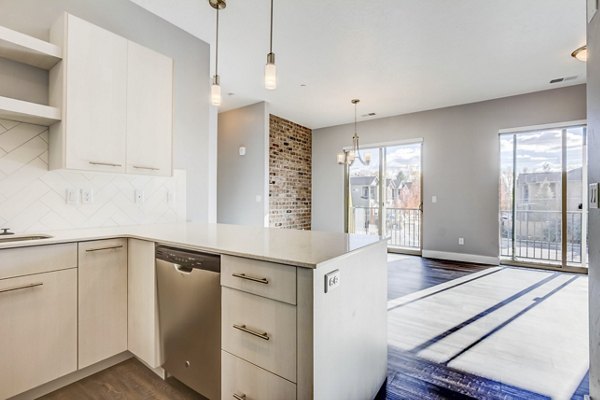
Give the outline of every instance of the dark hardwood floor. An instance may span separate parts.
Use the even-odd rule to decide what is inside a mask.
[[[390,255],[392,260],[388,264],[388,299],[390,300],[452,280],[476,272],[489,268],[489,266],[477,264],[450,262],[442,260],[428,259],[415,256]],[[397,256],[399,260],[393,260]]]
[[[205,400],[205,398],[185,386],[179,382],[171,378],[164,381],[138,361],[132,358],[105,370],[56,391],[40,398],[44,400],[174,400]]]
[[[389,345],[388,350],[388,373],[387,380],[375,400],[422,400],[467,399],[491,400],[510,399],[527,400],[550,399],[545,396],[461,371],[423,359]],[[392,259],[388,264],[388,300],[393,299],[489,268],[483,265],[437,260],[411,256],[406,256],[394,261],[392,255]],[[589,372],[572,397],[572,400],[583,400],[585,395],[589,393]]]

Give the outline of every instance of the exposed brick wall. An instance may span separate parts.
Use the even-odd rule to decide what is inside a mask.
[[[270,215],[270,227],[310,230],[311,226],[312,171],[312,130],[276,116],[270,114],[269,145],[270,150],[269,159],[269,193]]]

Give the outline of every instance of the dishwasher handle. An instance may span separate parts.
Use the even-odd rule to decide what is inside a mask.
[[[173,264],[174,269],[178,272],[187,275],[191,274],[193,270],[194,269],[190,267],[186,267],[179,264]]]

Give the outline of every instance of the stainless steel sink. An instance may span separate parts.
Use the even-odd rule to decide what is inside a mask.
[[[30,235],[12,235],[0,236],[0,244],[4,243],[15,242],[27,241],[45,239],[49,239],[53,237],[51,235],[39,234],[32,234]]]

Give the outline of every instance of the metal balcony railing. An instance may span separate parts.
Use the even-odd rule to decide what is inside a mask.
[[[380,209],[377,207],[352,207],[349,223],[349,232],[361,234],[380,234],[389,237],[389,246],[393,247],[413,249],[420,249],[421,231],[421,210],[414,208],[406,208],[386,207],[384,218],[384,230],[382,233],[379,228],[379,217]]]
[[[514,218],[514,255],[513,251],[513,212],[504,210],[500,212],[500,236],[501,244],[500,249],[501,256],[538,262],[560,264],[562,256],[562,215],[561,211],[516,210]],[[586,257],[582,257],[582,232],[584,213],[580,211],[567,211],[567,264],[581,265]]]

